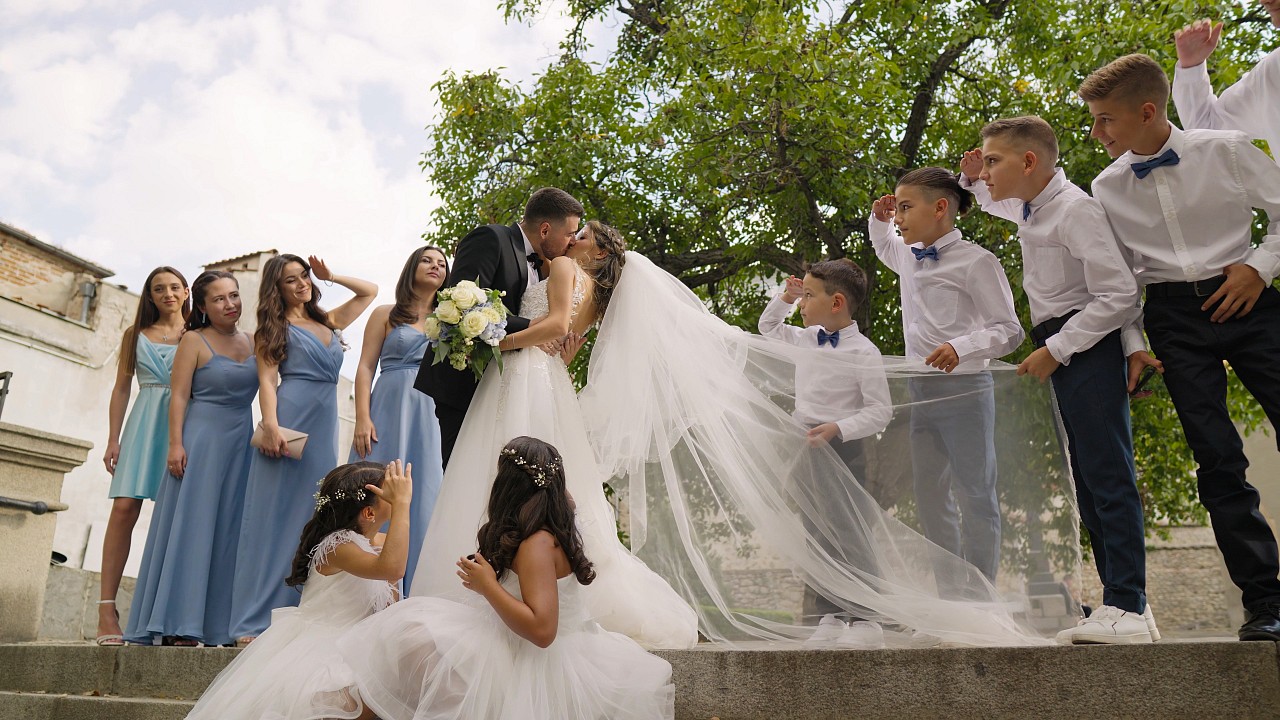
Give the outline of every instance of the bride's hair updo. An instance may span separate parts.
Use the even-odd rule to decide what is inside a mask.
[[[499,454],[496,477],[493,484],[487,510],[488,521],[480,528],[477,538],[478,548],[501,579],[510,568],[521,543],[540,530],[548,530],[565,554],[574,573],[581,584],[589,584],[595,579],[595,571],[583,552],[582,541],[574,520],[574,512],[566,489],[563,462],[560,454],[554,446],[532,437],[520,436],[510,441]]]
[[[597,220],[589,220],[587,224],[596,245],[607,254],[602,258],[593,260],[584,267],[593,277],[595,283],[594,300],[597,316],[603,317],[612,294],[621,276],[625,260],[626,244],[618,230]]]

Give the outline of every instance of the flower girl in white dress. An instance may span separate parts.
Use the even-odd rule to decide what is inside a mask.
[[[411,467],[394,460],[389,466],[365,461],[343,465],[327,473],[317,494],[315,513],[304,529],[287,584],[303,587],[299,606],[274,609],[271,626],[234,660],[205,691],[188,718],[299,720],[360,717],[365,708],[348,691],[353,684],[351,672],[342,661],[334,643],[341,634],[366,617],[392,604],[397,599],[394,584],[403,577],[408,556],[410,507],[412,496]],[[381,547],[375,545],[378,529],[389,520],[389,528]]]
[[[501,450],[488,505],[488,522],[478,531],[478,552],[457,562],[460,585],[452,597],[412,597],[358,624],[337,641],[339,650],[355,676],[358,691],[350,694],[367,705],[363,717],[387,720],[483,719],[490,720],[601,720],[674,718],[674,694],[669,663],[648,653],[627,636],[605,630],[589,618],[581,590],[596,577],[592,564],[582,553],[582,540],[575,525],[572,499],[566,491],[562,456],[553,446],[531,437],[516,437]]]

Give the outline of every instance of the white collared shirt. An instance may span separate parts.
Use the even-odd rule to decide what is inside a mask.
[[[1280,272],[1280,167],[1238,131],[1183,130],[1171,125],[1170,138],[1152,158],[1172,148],[1180,158],[1179,165],[1155,167],[1146,178],[1139,180],[1130,165],[1149,158],[1126,151],[1092,181],[1093,195],[1103,205],[1117,240],[1131,258],[1140,287],[1159,282],[1185,282],[1209,279],[1221,274],[1227,265],[1243,263],[1255,268],[1268,285]],[[1266,211],[1271,224],[1259,247],[1250,247],[1255,207]]]
[[[529,256],[536,253],[529,239],[525,233],[522,226],[518,225],[524,242],[525,253],[526,261],[528,268],[527,288],[537,284],[541,279],[539,274],[532,261],[528,260]]]
[[[1031,215],[1024,220],[1022,199],[992,200],[986,183],[980,180],[971,182],[962,174],[961,184],[973,192],[984,212],[1016,222],[1023,259],[1023,282],[1034,325],[1078,311],[1046,344],[1053,358],[1066,365],[1074,354],[1088,349],[1117,328],[1128,326],[1133,329],[1126,333],[1126,355],[1144,348],[1140,329],[1135,325],[1140,313],[1140,294],[1133,273],[1114,236],[1102,205],[1067,179],[1062,168],[1057,168],[1047,186],[1030,202]]]
[[[813,348],[820,353],[838,353],[866,360],[847,364],[835,362],[822,363],[819,356],[810,365],[796,364],[796,406],[792,416],[799,422],[809,426],[833,422],[839,427],[841,440],[847,441],[870,436],[883,430],[892,418],[890,394],[880,352],[872,342],[859,332],[856,321],[840,331],[837,347],[818,345],[818,326],[802,328],[784,323],[797,307],[799,303],[787,303],[778,292],[765,308],[759,320],[759,329],[762,334],[802,348]]]
[[[1237,82],[1222,92],[1220,96],[1214,95],[1205,63],[1189,68],[1179,66],[1175,69],[1172,95],[1181,123],[1187,129],[1238,130],[1253,138],[1266,140],[1275,161],[1280,162],[1280,48],[1271,52]]]
[[[959,369],[971,369],[1012,352],[1023,341],[1024,333],[1016,313],[1008,280],[999,262],[991,252],[963,239],[957,228],[933,243],[940,257],[918,261],[890,223],[882,222],[871,216],[869,220],[869,236],[879,259],[899,275],[903,326],[907,356],[926,358],[941,344],[950,343],[961,360]]]

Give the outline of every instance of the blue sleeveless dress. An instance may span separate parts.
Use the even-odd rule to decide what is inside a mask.
[[[344,351],[334,331],[327,346],[309,331],[289,325],[286,360],[279,367],[281,382],[277,389],[277,418],[280,426],[309,434],[302,459],[270,458],[255,450],[252,455],[244,514],[237,553],[231,628],[231,637],[258,636],[269,626],[272,609],[299,604],[300,591],[285,585],[305,524],[314,514],[315,496],[322,478],[338,464],[337,384]]]
[[[155,499],[157,491],[165,474],[168,449],[168,413],[170,401],[170,376],[177,345],[152,343],[142,332],[137,332],[135,377],[139,385],[139,391],[122,431],[120,454],[110,487],[109,498],[123,497],[142,499]]]
[[[413,383],[428,346],[427,338],[410,325],[398,325],[387,334],[380,352],[380,374],[371,394],[369,415],[379,437],[366,461],[385,463],[398,459],[411,464],[414,483],[410,525],[410,542],[404,592],[408,594],[443,477],[439,427],[432,398],[413,389]],[[348,462],[362,460],[352,449]]]
[[[235,563],[251,455],[252,401],[258,390],[257,363],[253,355],[238,363],[215,352],[209,362],[193,371],[191,400],[183,426],[183,445],[187,454],[187,468],[181,480],[166,472],[154,510],[128,623],[127,641],[146,644],[165,635],[198,639],[208,645],[224,645],[233,641],[229,629]]]

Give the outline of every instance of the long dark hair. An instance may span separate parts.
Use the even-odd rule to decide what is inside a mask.
[[[151,285],[156,276],[163,273],[168,273],[177,277],[184,288],[189,288],[188,283],[183,274],[171,266],[161,266],[152,270],[146,278],[140,298],[134,324],[125,331],[119,363],[132,376],[136,370],[136,346],[138,334],[144,329],[153,325],[159,320],[160,312],[152,296]],[[191,299],[190,294],[183,304],[181,310],[184,321],[190,317],[191,307]]]
[[[922,167],[907,173],[898,180],[897,186],[914,186],[923,188],[933,198],[944,196],[948,197],[956,216],[964,216],[973,206],[975,199],[970,191],[961,186],[955,173],[939,167]]]
[[[396,285],[395,294],[395,303],[389,314],[388,321],[392,327],[415,323],[422,319],[414,311],[413,307],[419,299],[418,294],[414,287],[417,269],[423,255],[428,251],[438,251],[445,260],[445,273],[440,286],[446,288],[450,269],[447,256],[443,250],[435,246],[428,245],[419,248],[410,255],[403,268]]]
[[[263,267],[257,311],[257,328],[255,332],[255,354],[259,359],[278,366],[287,358],[288,321],[285,316],[285,303],[279,287],[287,265],[292,262],[299,263],[311,283],[312,298],[305,304],[305,312],[310,318],[331,329],[335,329],[324,310],[319,307],[321,292],[311,275],[311,268],[303,258],[292,254],[281,254],[269,259]]]
[[[360,511],[376,502],[377,496],[365,489],[366,484],[381,487],[386,465],[367,461],[340,465],[329,472],[321,482],[315,512],[303,529],[299,545],[292,564],[292,572],[285,581],[286,585],[301,588],[309,577],[312,551],[329,535],[340,530],[351,530],[359,532],[358,521]]]
[[[563,461],[557,449],[546,442],[527,436],[520,436],[507,443],[498,458],[497,472],[488,504],[488,521],[480,528],[477,539],[479,549],[501,579],[510,568],[521,542],[544,528],[554,536],[581,584],[589,584],[596,578],[593,566],[583,553],[582,540],[574,521],[574,515],[565,486]]]
[[[626,243],[618,230],[597,220],[589,220],[587,226],[591,232],[596,245],[607,254],[602,258],[593,260],[584,267],[593,277],[595,286],[593,297],[597,317],[603,318],[613,292],[621,277],[625,259]]]
[[[197,330],[211,325],[205,310],[205,298],[209,285],[213,282],[220,279],[232,279],[239,288],[237,279],[232,273],[222,270],[204,271],[192,284],[190,295],[194,311],[186,318],[185,326],[187,330]]]

